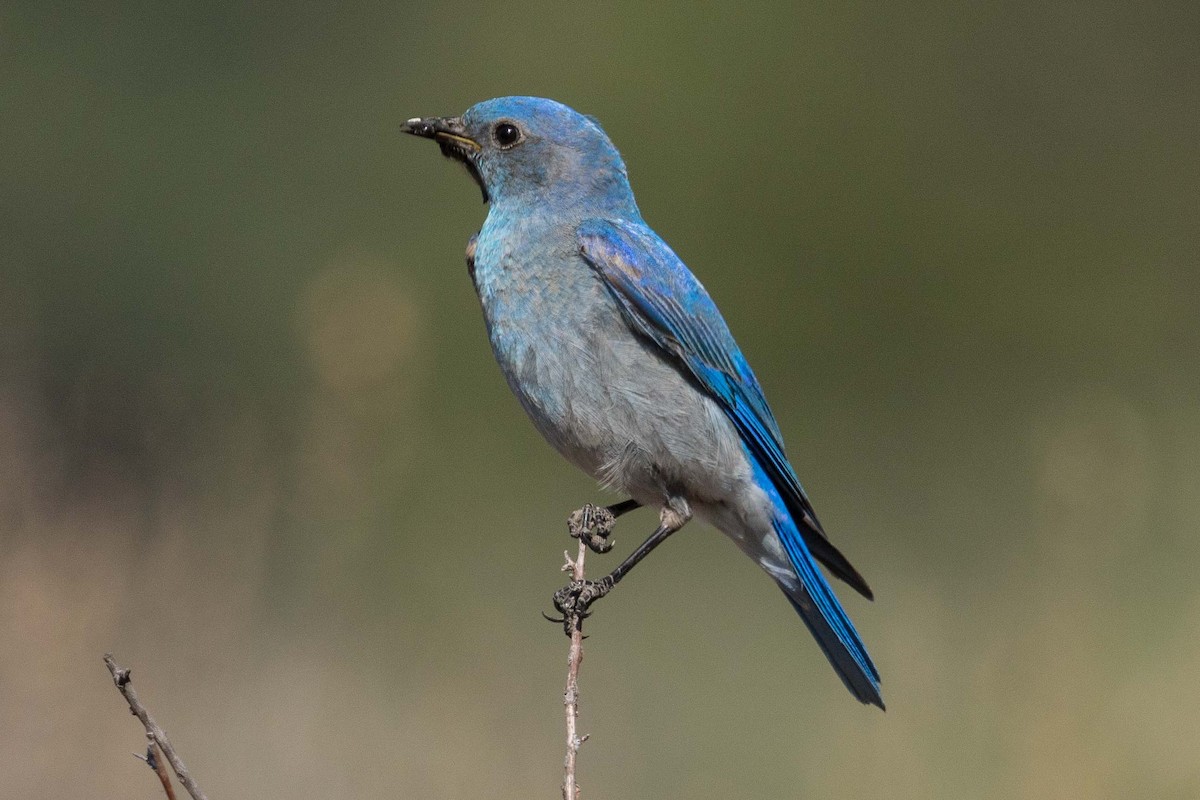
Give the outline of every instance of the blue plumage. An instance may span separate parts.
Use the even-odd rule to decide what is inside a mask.
[[[816,562],[869,598],[867,583],[827,538],[784,452],[781,433],[757,380],[708,293],[677,256],[641,219],[619,154],[596,122],[556,102],[534,98],[499,98],[474,106],[462,118],[410,119],[407,131],[438,140],[446,154],[465,162],[492,208],[468,255],[496,357],[510,385],[539,430],[568,459],[604,483],[662,511],[663,526],[681,527],[694,512],[720,528],[777,580],[848,688],[860,701],[882,706],[878,671]]]

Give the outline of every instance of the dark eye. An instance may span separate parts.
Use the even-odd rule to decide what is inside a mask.
[[[495,126],[493,133],[495,139],[498,145],[502,148],[508,148],[517,144],[521,137],[520,130],[513,124],[506,122],[501,122]]]

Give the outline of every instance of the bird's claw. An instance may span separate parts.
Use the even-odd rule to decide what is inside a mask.
[[[599,581],[574,581],[553,594],[553,604],[562,616],[561,619],[551,617],[543,613],[544,617],[549,621],[562,624],[566,635],[571,636],[574,631],[581,630],[583,620],[591,616],[588,609],[592,603],[604,596],[611,590],[613,584],[606,579]]]
[[[611,550],[615,542],[608,540],[615,526],[616,516],[606,507],[587,504],[571,514],[568,520],[568,532],[574,538],[580,539],[586,546],[594,552],[602,554]]]

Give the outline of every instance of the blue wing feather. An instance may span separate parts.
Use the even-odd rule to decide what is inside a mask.
[[[577,229],[582,255],[612,290],[632,327],[679,361],[711,395],[720,402],[780,492],[813,556],[836,576],[868,599],[874,599],[869,585],[827,537],[806,494],[785,454],[780,430],[756,378],[711,298],[670,247],[644,224],[618,220],[588,219]]]
[[[872,595],[868,584],[828,540],[799,481],[785,455],[780,430],[758,382],[708,293],[664,241],[641,222],[590,218],[577,229],[581,254],[608,286],[632,328],[651,341],[677,362],[720,404],[741,435],[754,464],[783,509],[775,527],[802,584],[801,596],[790,597],[842,678],[861,701],[879,704],[878,675],[853,627],[815,563],[814,558],[869,599]]]

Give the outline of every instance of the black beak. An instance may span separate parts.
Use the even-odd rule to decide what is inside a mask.
[[[408,119],[401,127],[401,131],[424,138],[428,138],[440,140],[457,140],[472,148],[479,150],[479,145],[467,135],[463,120],[458,117],[429,117]]]
[[[488,192],[478,169],[477,159],[482,149],[479,143],[469,136],[462,119],[458,117],[429,117],[408,119],[401,127],[402,132],[436,141],[443,155],[463,163],[481,190],[485,204],[489,199]]]

